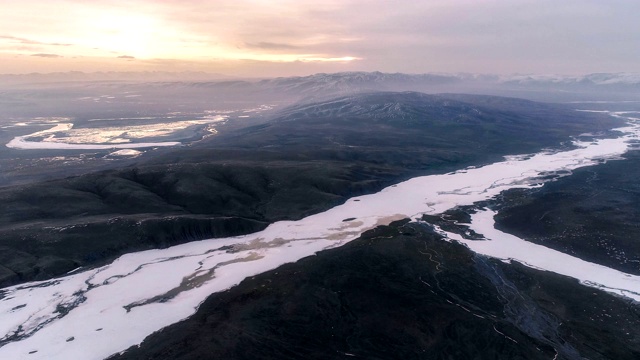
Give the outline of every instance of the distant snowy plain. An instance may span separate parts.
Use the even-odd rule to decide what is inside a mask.
[[[14,138],[5,145],[9,148],[27,150],[37,149],[42,150],[89,150],[122,149],[126,150],[155,147],[177,146],[183,144],[178,141],[144,142],[139,142],[140,139],[167,136],[188,127],[198,125],[209,125],[207,131],[215,133],[214,124],[224,123],[228,116],[222,115],[206,115],[199,119],[163,122],[153,124],[74,129],[74,124],[69,122],[59,123],[50,128]],[[33,140],[40,137],[44,139]]]
[[[340,246],[357,238],[363,231],[404,218],[418,219],[422,214],[440,214],[450,209],[490,199],[506,189],[540,187],[553,174],[564,176],[574,169],[616,159],[633,147],[640,135],[640,120],[630,117],[625,113],[610,113],[628,120],[628,126],[618,129],[620,137],[574,142],[575,148],[567,151],[545,151],[541,153],[506,157],[503,161],[481,167],[464,169],[452,173],[414,178],[387,188],[377,193],[350,199],[342,205],[298,221],[275,222],[263,231],[245,236],[199,241],[164,249],[127,254],[108,265],[47,281],[28,283],[0,290],[0,359],[102,359],[139,343],[153,332],[190,316],[209,295],[230,288],[246,278],[314,254],[319,251]],[[485,235],[486,240],[467,241],[456,234],[441,232],[450,239],[465,243],[475,252],[509,261],[513,260],[576,278],[586,285],[593,286],[640,301],[640,277],[623,273],[581,260],[538,245],[531,251],[530,243],[493,229],[492,213],[487,210],[474,214],[470,228]]]

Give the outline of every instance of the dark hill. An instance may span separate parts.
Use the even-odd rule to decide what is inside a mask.
[[[505,154],[525,153],[549,146],[554,146],[587,129],[598,131],[610,129],[617,121],[599,114],[578,112],[566,106],[533,102],[521,99],[487,96],[446,94],[430,95],[414,92],[380,92],[338,98],[332,100],[294,106],[284,109],[271,122],[247,128],[209,140],[197,147],[230,147],[256,150],[285,152],[295,149],[301,153],[326,151],[334,154],[347,152],[359,159],[375,162],[368,154],[373,153],[378,155],[376,150],[408,152],[408,157],[397,153],[396,161],[411,162],[419,157],[422,151],[438,151],[472,157],[477,156],[498,158]],[[414,166],[420,168],[422,163],[420,159]]]
[[[365,94],[287,108],[267,123],[229,132],[188,147],[163,151],[151,160],[123,169],[106,171],[55,181],[0,188],[0,203],[4,204],[0,217],[0,286],[60,275],[76,267],[101,264],[127,252],[167,246],[210,237],[221,237],[258,231],[273,221],[299,218],[322,211],[343,202],[351,196],[374,192],[408,177],[444,172],[498,160],[506,154],[535,152],[545,147],[555,146],[580,133],[606,130],[618,124],[617,120],[596,114],[582,113],[563,107],[508,98],[456,95],[433,95],[406,92]]]
[[[640,354],[640,337],[635,329],[640,325],[637,304],[580,284],[574,279],[476,255],[462,245],[444,241],[420,224],[399,222],[364,233],[359,239],[337,249],[329,250],[245,280],[237,286],[207,298],[194,316],[152,334],[139,345],[109,359],[465,359],[637,359]]]

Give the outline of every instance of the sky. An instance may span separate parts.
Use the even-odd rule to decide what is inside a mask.
[[[0,74],[69,71],[203,71],[235,76],[256,77],[303,75],[321,72],[372,71],[415,73],[560,74],[574,75],[601,72],[640,72],[640,1],[634,0],[397,0],[393,1],[337,0],[310,1],[300,0],[265,1],[261,0],[132,0],[128,1],[108,0],[97,1],[71,0],[0,0]]]

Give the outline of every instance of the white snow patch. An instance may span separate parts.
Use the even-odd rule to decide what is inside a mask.
[[[640,301],[640,277],[628,274],[597,264],[585,261],[576,257],[536,244],[529,242],[507,233],[502,232],[496,229],[494,219],[495,212],[491,210],[484,210],[471,215],[470,229],[483,236],[487,239],[483,241],[475,240],[466,240],[459,235],[442,231],[442,233],[450,239],[463,243],[472,250],[477,253],[508,261],[514,260],[534,268],[550,271],[577,279],[584,285],[596,287],[609,292],[624,296]]]
[[[83,150],[114,149],[144,148],[151,147],[174,146],[182,144],[179,142],[127,143],[99,144],[93,144],[85,143],[77,144],[51,141],[54,133],[62,132],[66,132],[72,129],[73,123],[61,123],[49,129],[40,131],[24,136],[17,136],[5,145],[10,148],[21,149],[60,149]],[[50,141],[29,141],[28,138],[44,135],[50,135]]]
[[[119,156],[117,157],[124,156],[130,156],[132,157],[141,155],[143,152],[137,150],[131,149],[121,149],[123,150],[118,150],[110,153],[109,156]]]

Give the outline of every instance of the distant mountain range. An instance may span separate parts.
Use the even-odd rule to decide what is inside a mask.
[[[266,101],[286,101],[290,103],[301,101],[316,101],[365,92],[392,91],[415,91],[427,93],[467,93],[526,98],[534,101],[557,102],[598,99],[603,100],[637,100],[640,95],[640,73],[600,73],[577,76],[551,75],[491,75],[462,73],[456,74],[444,74],[438,73],[416,74],[365,72],[320,73],[307,76],[281,77],[266,79],[242,79],[219,74],[200,72],[100,72],[94,73],[72,72],[44,74],[0,75],[0,87],[11,88],[68,87],[72,84],[80,86],[119,86],[138,91],[149,90],[153,93],[169,88],[191,96],[200,93],[230,100],[254,98]]]
[[[506,91],[550,91],[593,92],[628,92],[640,89],[640,74],[630,73],[601,73],[578,76],[548,75],[510,75],[460,74],[413,74],[370,72],[345,72],[347,73],[321,74],[299,77],[276,78],[257,82],[258,86],[273,88],[292,93],[303,93],[309,95],[318,95],[325,91],[338,92],[343,94],[356,93],[364,91],[398,91],[409,90],[427,92],[443,92],[447,91],[456,92],[479,92],[494,91],[501,95]]]
[[[505,84],[578,84],[611,85],[617,84],[632,85],[640,85],[640,74],[634,73],[598,73],[583,75],[541,75],[537,74],[519,75],[504,75],[457,73],[453,74],[441,73],[412,74],[372,72],[343,72],[331,74],[321,73],[308,76],[277,78],[263,81],[263,83],[287,84],[324,83],[338,86],[351,85],[395,84],[399,83],[404,84],[410,83],[421,84],[445,84],[467,82]]]
[[[597,73],[582,75],[530,74],[501,75],[460,73],[428,73],[420,74],[388,73],[376,72],[355,72],[319,73],[307,76],[278,77],[261,80],[239,80],[239,82],[253,83],[259,86],[279,87],[292,90],[301,90],[316,89],[321,85],[340,90],[361,90],[368,87],[388,87],[411,84],[420,85],[438,85],[468,83],[503,85],[530,85],[545,86],[550,85],[579,86],[640,86],[640,73]],[[89,73],[78,71],[64,72],[17,74],[0,74],[0,82],[47,82],[70,81],[127,81],[131,82],[144,81],[188,81],[199,82],[204,81],[242,79],[240,77],[199,71],[183,72],[151,71],[125,72],[121,71],[95,72]]]
[[[17,74],[0,74],[0,81],[4,84],[21,83],[19,84],[38,83],[76,82],[89,81],[124,81],[128,82],[153,81],[207,81],[233,78],[230,76],[214,73],[198,72],[177,72],[155,71],[119,71],[97,72],[88,73],[79,71],[71,71],[69,72],[39,73]]]

